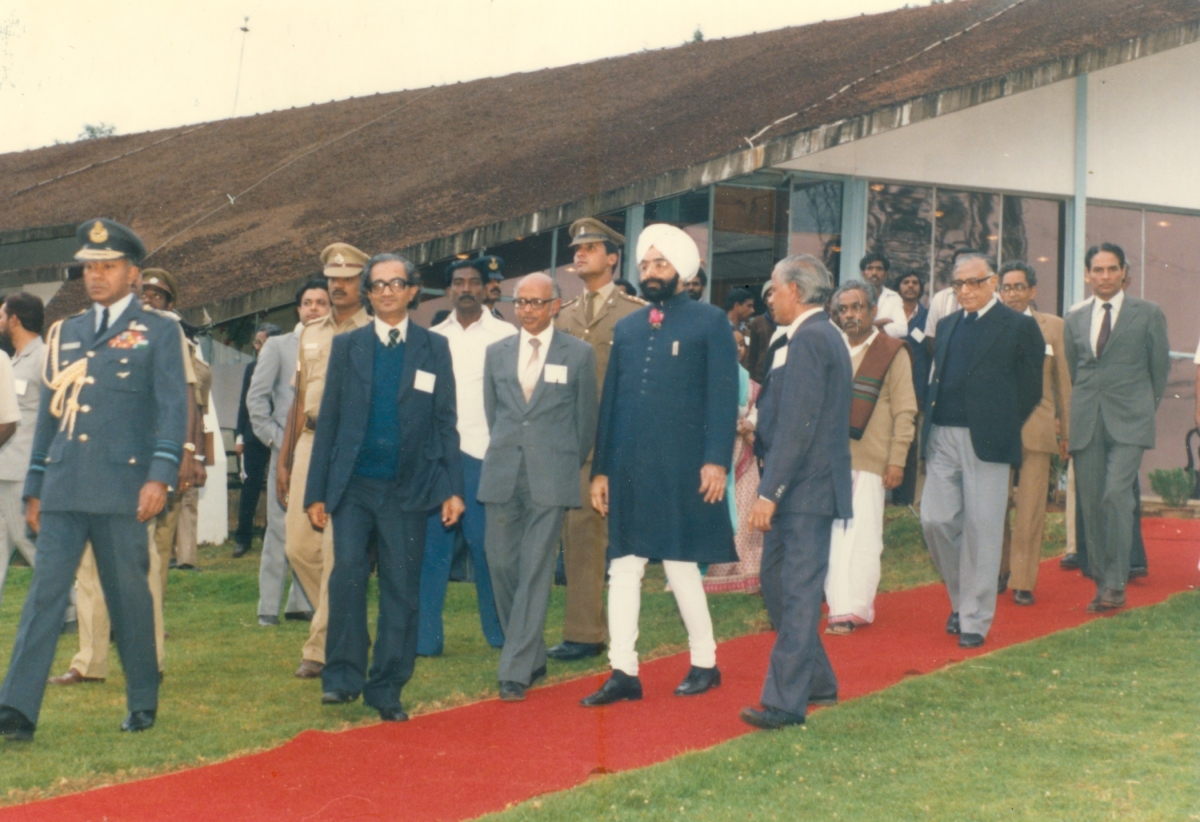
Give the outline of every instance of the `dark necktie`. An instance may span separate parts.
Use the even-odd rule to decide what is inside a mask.
[[[972,324],[978,320],[978,312],[971,312],[966,314],[965,319],[966,324]]]
[[[106,331],[109,325],[109,310],[107,306],[102,311],[100,324],[97,332],[97,336],[103,335]]]
[[[386,347],[390,349],[397,347],[399,343],[399,330],[395,328],[389,330],[389,339]]]
[[[1102,355],[1107,342],[1111,333],[1111,315],[1112,304],[1107,302],[1102,304],[1104,314],[1096,342],[1096,358],[1099,359]]]

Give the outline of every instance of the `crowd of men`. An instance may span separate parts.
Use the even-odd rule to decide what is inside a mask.
[[[776,634],[760,705],[742,710],[742,720],[763,729],[803,724],[807,706],[837,703],[838,683],[819,634],[823,600],[828,603],[827,634],[847,635],[874,621],[886,501],[919,503],[923,534],[951,601],[946,630],[966,649],[985,644],[999,595],[1011,581],[1017,604],[1033,605],[1052,454],[1072,459],[1087,550],[1075,552],[1097,589],[1088,611],[1119,609],[1131,570],[1138,470],[1165,386],[1168,360],[1165,317],[1154,304],[1125,295],[1129,271],[1121,248],[1107,243],[1088,250],[1085,273],[1094,295],[1065,316],[1035,311],[1037,272],[1021,261],[996,270],[984,254],[967,249],[956,255],[949,285],[923,305],[925,274],[892,270],[887,256],[871,253],[861,261],[862,279],[836,284],[822,262],[802,253],[779,261],[761,293],[733,288],[720,309],[704,301],[708,282],[695,240],[669,223],[645,226],[634,250],[641,291],[615,277],[625,238],[599,219],[585,218],[569,228],[582,295],[564,305],[557,280],[538,272],[516,282],[514,326],[495,310],[504,263],[494,255],[454,261],[445,273],[450,310],[425,329],[411,318],[423,281],[409,259],[334,242],[321,253],[324,275],[299,289],[296,328],[259,327],[237,428],[245,478],[234,555],[249,552],[259,489],[267,486],[267,522],[260,562],[259,625],[277,625],[281,615],[312,619],[296,677],[320,679],[326,705],[362,700],[387,721],[405,720],[400,695],[419,657],[444,653],[442,611],[457,542],[464,541],[472,556],[482,634],[501,653],[497,673],[501,701],[520,701],[554,661],[608,654],[611,677],[580,704],[591,707],[642,698],[636,642],[645,567],[660,561],[688,633],[691,667],[674,694],[698,697],[722,681],[702,568],[737,561],[738,529],[763,531],[760,589]],[[146,248],[130,228],[98,218],[77,231],[90,308],[43,331],[42,304],[29,294],[9,295],[0,311],[0,333],[14,353],[0,358],[0,507],[3,567],[15,547],[35,568],[0,697],[0,735],[31,739],[73,585],[78,589],[81,651],[57,685],[104,678],[109,618],[127,677],[127,732],[154,726],[162,667],[162,593],[172,549],[179,568],[194,564],[194,545],[177,535],[192,521],[211,443],[203,428],[211,376],[173,307],[179,289],[169,272],[141,267]],[[726,495],[735,439],[749,427],[760,478],[753,506],[731,518]],[[561,644],[545,647],[545,621],[560,544],[568,589]],[[754,414],[739,419],[740,369],[761,385]],[[380,587],[374,649],[367,624],[366,583],[374,568]]]

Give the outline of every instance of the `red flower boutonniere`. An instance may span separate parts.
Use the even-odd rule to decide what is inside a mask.
[[[654,329],[660,329],[665,316],[664,312],[660,308],[654,307],[649,311],[649,319],[651,324]]]

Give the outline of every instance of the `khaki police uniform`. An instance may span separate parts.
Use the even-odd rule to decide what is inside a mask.
[[[315,429],[325,385],[325,378],[334,336],[362,327],[372,321],[365,308],[361,308],[343,323],[338,323],[333,313],[311,323],[303,329],[298,349],[295,402],[302,403],[303,430],[293,444],[288,501],[285,522],[287,559],[308,600],[315,606],[308,639],[302,649],[302,659],[324,665],[326,632],[328,623],[328,582],[333,562],[332,521],[322,532],[313,528],[306,512],[304,500]],[[335,243],[321,253],[326,277],[358,277],[368,257],[364,253],[344,243]]]
[[[197,543],[199,488],[191,487],[181,494],[174,494],[156,520],[154,540],[159,557],[160,571],[165,589],[171,556],[174,551],[178,564],[195,566],[197,562]],[[212,384],[212,371],[210,366],[201,359],[195,345],[188,341],[187,350],[189,357],[189,382],[197,414],[203,419],[208,407]],[[188,453],[187,458],[196,459],[195,455]]]
[[[579,475],[584,506],[567,511],[563,527],[564,567],[567,579],[566,608],[562,639],[571,642],[594,644],[606,642],[606,622],[603,611],[603,593],[608,542],[607,522],[589,504],[592,461],[590,454]],[[645,303],[611,284],[595,292],[587,292],[563,305],[555,321],[555,329],[588,342],[594,349],[597,369],[598,397],[602,388],[612,346],[614,328],[618,321],[642,308]],[[622,245],[624,238],[598,221],[591,218],[577,221],[571,227],[572,245],[605,240]]]

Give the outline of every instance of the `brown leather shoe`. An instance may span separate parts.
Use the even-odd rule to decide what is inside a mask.
[[[1124,607],[1126,603],[1126,597],[1124,591],[1110,590],[1106,590],[1095,598],[1087,607],[1087,612],[1092,613],[1104,613],[1117,610]]]
[[[315,679],[320,677],[325,664],[306,659],[303,659],[301,664],[293,675],[297,678],[306,679]]]
[[[88,682],[104,682],[104,678],[93,678],[83,676],[80,672],[72,668],[62,675],[49,678],[49,684],[60,685],[73,685]]]

